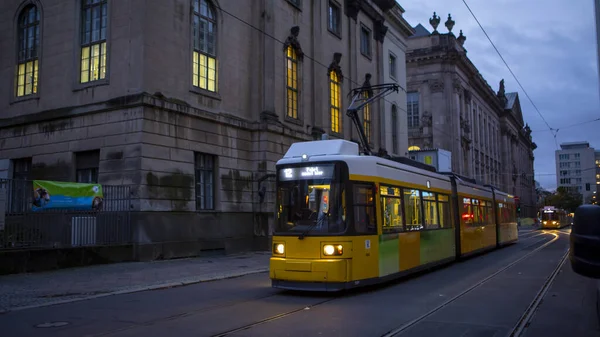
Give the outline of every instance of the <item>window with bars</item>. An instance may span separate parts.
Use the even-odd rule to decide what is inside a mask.
[[[298,59],[295,49],[291,45],[286,48],[286,81],[287,103],[287,116],[291,118],[298,119]]]
[[[370,143],[372,142],[371,136],[372,132],[371,127],[371,103],[367,104],[363,107],[363,126],[367,142]],[[363,95],[363,99],[365,100],[369,99],[370,96],[369,96],[368,92],[364,92]]]
[[[107,39],[106,39],[108,19],[107,4],[107,0],[82,0],[81,41],[81,54],[80,83],[87,83],[105,79],[107,70]]]
[[[12,159],[13,168],[12,173],[13,182],[12,180],[9,185],[9,189],[8,204],[7,211],[13,213],[22,213],[29,209],[31,203],[32,189],[32,185],[30,181],[32,178],[31,174],[32,168],[32,157],[26,158]]]
[[[76,183],[98,183],[99,163],[100,151],[98,150],[79,152],[75,154],[76,174]]]
[[[419,126],[419,92],[408,92],[407,95],[407,126],[410,128],[415,128]]]
[[[397,110],[396,105],[392,105],[391,112],[392,133],[392,152],[395,154],[399,153],[398,152],[398,138],[397,122],[398,124],[397,117]]]
[[[37,6],[33,5],[29,5],[22,10],[18,18],[18,32],[17,43],[18,57],[15,75],[15,93],[16,97],[22,97],[37,94],[38,82],[39,64],[38,60],[40,36],[40,12]]]
[[[193,0],[193,86],[212,92],[217,92],[217,69],[216,46],[216,33],[217,23],[214,8],[208,0]]]
[[[337,72],[335,70],[331,70],[329,74],[330,88],[330,104],[331,126],[331,131],[337,133],[341,133],[341,123],[342,119],[341,114],[341,84],[339,80]]]
[[[214,195],[215,187],[215,182],[214,184],[216,169],[216,156],[203,153],[195,153],[195,184],[196,206],[196,210],[211,210],[215,209],[215,199]]]

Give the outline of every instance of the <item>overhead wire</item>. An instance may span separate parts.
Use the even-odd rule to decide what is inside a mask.
[[[557,140],[557,136],[558,130],[551,127],[546,120],[529,95],[508,64],[482,25],[476,16],[467,3],[466,0],[461,0],[465,5],[481,29],[497,53],[513,77],[534,108],[537,112],[553,135],[557,149],[559,148]]]
[[[285,42],[281,40],[237,16],[217,5],[216,5],[219,10],[240,22],[281,44],[285,46]],[[518,80],[512,71],[483,28],[480,23],[479,25],[484,32],[506,65],[517,82],[519,82]],[[313,57],[305,53],[303,56],[326,69],[330,67],[324,64]],[[548,127],[550,131],[555,130],[550,127],[533,102],[520,83],[521,88],[534,106]],[[396,105],[397,109],[402,111],[408,113],[407,109],[392,102],[382,97],[381,99],[386,102]],[[344,76],[350,82],[358,86],[362,86],[362,84],[350,77]],[[432,125],[432,127],[446,135],[452,136],[443,130]],[[514,174],[511,172],[499,172],[496,174]],[[400,89],[406,92],[406,89],[397,83]],[[469,8],[476,21],[479,23],[473,12]],[[534,174],[537,175],[545,175],[543,174]],[[465,2],[465,5],[469,6]],[[556,141],[556,134],[555,139]]]

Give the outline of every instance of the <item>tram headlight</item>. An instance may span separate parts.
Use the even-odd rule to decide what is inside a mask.
[[[285,247],[283,243],[275,243],[273,247],[273,252],[278,255],[284,255],[285,251]]]
[[[343,254],[343,246],[341,245],[329,245],[329,244],[323,246],[323,251],[324,255],[329,256],[338,256]]]

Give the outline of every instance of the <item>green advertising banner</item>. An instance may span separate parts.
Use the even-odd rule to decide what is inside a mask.
[[[103,202],[103,193],[101,184],[92,184],[65,182],[33,180],[33,202],[32,211],[47,209],[65,209],[88,210],[99,210]]]

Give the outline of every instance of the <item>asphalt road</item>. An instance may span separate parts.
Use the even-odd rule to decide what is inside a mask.
[[[73,303],[6,313],[0,316],[0,330],[4,336],[107,336],[114,337],[137,336],[213,336],[230,330],[234,336],[380,336],[427,313],[553,238],[558,234],[521,233],[520,243],[440,269],[385,285],[339,295],[300,294],[271,289],[267,272],[233,279],[197,284],[183,287],[114,296]],[[403,331],[401,335],[412,336],[460,336],[469,335],[502,336],[513,327],[568,248],[568,235],[563,234],[552,244],[495,276],[490,280]],[[231,331],[254,323],[258,323],[248,329]]]

